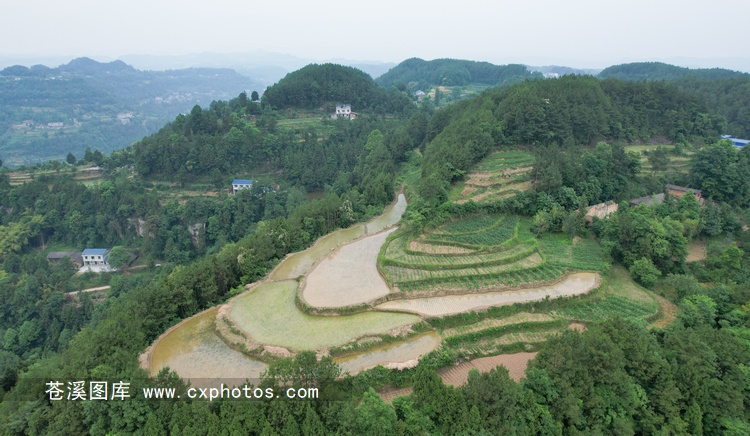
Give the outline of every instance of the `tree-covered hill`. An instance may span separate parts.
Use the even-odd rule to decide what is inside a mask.
[[[726,118],[727,124],[725,133],[744,138],[750,137],[750,74],[718,68],[708,69],[691,69],[655,62],[626,64],[609,67],[601,72],[598,77],[603,78],[613,78],[632,81],[667,81],[675,84],[682,89],[699,96],[706,104],[709,110]]]
[[[69,151],[80,158],[87,148],[108,152],[121,148],[156,130],[181,112],[187,112],[196,104],[231,97],[246,89],[258,86],[254,81],[229,69],[191,69],[167,71],[140,71],[120,61],[101,63],[88,58],[79,58],[56,68],[37,65],[29,68],[22,66],[7,67],[0,72],[0,158],[8,165],[17,165],[64,158]]]
[[[645,81],[652,80],[675,80],[685,78],[722,79],[740,77],[750,77],[750,74],[720,68],[704,69],[692,69],[659,62],[639,62],[637,63],[630,63],[611,66],[603,70],[599,73],[598,77],[603,79],[612,78],[623,80]]]
[[[611,139],[629,142],[646,141],[654,137],[665,137],[675,141],[684,141],[690,137],[718,135],[724,119],[712,115],[699,99],[673,85],[662,82],[628,82],[611,79],[602,81],[590,76],[565,76],[557,80],[527,81],[503,90],[495,89],[440,110],[430,121],[424,158],[423,175],[432,180],[433,188],[439,189],[439,184],[456,179],[494,146],[524,144],[539,146],[554,145],[568,147],[593,144],[602,139]]]
[[[332,64],[311,64],[286,76],[276,84],[268,88],[263,95],[263,105],[278,109],[296,108],[313,109],[323,108],[332,112],[335,104],[340,103],[352,104],[352,110],[359,111],[369,108],[384,112],[401,112],[412,103],[405,95],[380,88],[369,75],[355,68]]]
[[[512,84],[527,78],[541,77],[541,74],[529,72],[526,66],[518,64],[496,65],[486,62],[451,59],[438,59],[427,61],[417,58],[412,58],[404,61],[375,80],[382,86],[389,87],[400,84],[407,85],[412,82],[414,89],[426,89],[432,86],[463,86],[475,83],[493,86]]]

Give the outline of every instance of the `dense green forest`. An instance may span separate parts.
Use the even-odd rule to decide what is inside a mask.
[[[631,63],[611,66],[601,71],[598,76],[601,78],[612,78],[621,80],[640,81],[671,81],[684,78],[719,79],[724,79],[750,76],[746,73],[719,68],[705,69],[693,69],[657,62],[642,62],[640,63]]]
[[[86,58],[79,58],[55,68],[50,68],[40,65],[30,67],[16,66],[3,69],[0,73],[0,155],[8,165],[34,164],[52,159],[63,159],[69,151],[80,157],[87,147],[108,153],[126,146],[148,134],[155,132],[181,112],[187,112],[194,104],[229,98],[244,90],[259,87],[258,83],[231,70],[200,68],[167,71],[140,71],[120,61],[102,63]]]
[[[723,128],[723,118],[711,114],[701,100],[672,85],[661,82],[624,82],[612,79],[601,81],[589,76],[565,76],[556,80],[528,81],[503,90],[497,89],[486,92],[477,98],[454,104],[438,112],[430,121],[424,156],[423,175],[424,189],[431,193],[425,197],[439,199],[444,198],[448,184],[460,178],[470,166],[486,155],[491,148],[498,145],[530,144],[534,146],[572,148],[579,145],[589,146],[605,138],[622,142],[646,141],[653,137],[660,137],[679,142],[705,137],[717,137]],[[589,189],[588,185],[596,185],[598,167],[576,160],[577,170],[567,169],[560,174],[545,169],[537,172],[542,184],[572,187],[575,183],[579,196]],[[610,189],[591,188],[587,199],[592,203],[613,199]],[[625,156],[620,150],[620,155],[615,157],[616,166],[628,166]],[[552,153],[541,152],[541,165]],[[631,178],[624,171],[620,185]],[[454,144],[464,144],[460,149]],[[603,183],[610,188],[611,183]]]
[[[420,89],[425,90],[433,86],[463,86],[471,84],[481,84],[493,86],[506,86],[524,80],[534,78],[541,78],[541,74],[529,72],[526,66],[517,64],[503,65],[495,65],[485,62],[451,59],[438,59],[427,61],[417,58],[412,58],[404,61],[375,80],[380,85],[389,88],[393,86],[404,87],[408,85],[410,90],[415,91]]]
[[[660,63],[653,62],[625,64],[610,67],[602,71],[598,77],[634,81],[665,81],[673,83],[681,89],[700,97],[711,111],[726,118],[727,122],[725,133],[744,138],[750,138],[750,74],[717,68],[711,69],[691,69]]]
[[[107,172],[101,182],[85,185],[62,173],[46,172],[23,184],[10,183],[9,171],[0,172],[0,339],[0,434],[748,434],[750,430],[750,264],[747,208],[750,203],[750,153],[718,140],[726,121],[701,99],[674,84],[579,77],[526,81],[461,101],[434,112],[429,105],[418,106],[399,90],[366,93],[372,83],[341,66],[329,79],[319,65],[274,86],[271,100],[259,105],[246,95],[191,109],[154,134],[100,161]],[[584,332],[570,331],[543,343],[521,382],[512,381],[502,366],[484,375],[473,371],[460,389],[444,385],[436,371],[461,357],[443,349],[430,353],[416,368],[400,371],[380,367],[343,379],[329,358],[306,353],[273,362],[262,386],[316,386],[324,393],[320,400],[149,400],[135,396],[127,401],[50,401],[45,391],[48,380],[131,380],[131,393],[150,386],[186,388],[174,372],[150,377],[139,366],[138,355],[170,326],[235,294],[240,286],[260,279],[287,254],[305,248],[320,236],[378,214],[393,198],[400,181],[405,182],[410,204],[402,225],[408,229],[431,228],[462,215],[505,212],[529,217],[534,234],[564,233],[597,240],[613,262],[624,265],[638,282],[680,306],[674,323],[653,329],[621,319],[589,324]],[[490,151],[521,147],[535,155],[529,191],[495,202],[455,204],[445,200],[449,183],[459,180]],[[48,264],[44,256],[51,247],[76,249],[91,246],[122,246],[141,255],[147,267],[125,274],[76,277],[70,263]],[[631,208],[623,201],[618,212],[587,227],[580,212],[589,204],[663,192],[665,184],[679,182],[700,190],[708,200],[702,207],[693,195]],[[686,175],[643,173],[639,156],[624,146],[654,140],[675,143],[671,156],[691,151]],[[368,97],[357,120],[330,120],[325,105],[347,96],[347,83],[360,84]],[[170,184],[186,189],[196,183],[213,186],[215,194],[179,201],[162,195]],[[84,294],[76,305],[63,293],[104,282],[111,286],[104,301],[96,303]],[[260,183],[231,197],[221,189],[238,174],[252,174]],[[412,386],[413,394],[385,403],[373,390],[386,386]],[[320,108],[318,123],[298,127],[289,108]],[[708,251],[704,262],[687,262],[688,244],[707,240]],[[297,94],[308,80],[315,80],[326,93]],[[198,222],[205,226],[194,239],[187,228]],[[323,190],[322,198],[310,199],[307,192]]]
[[[351,104],[354,111],[358,112],[364,109],[370,109],[382,114],[400,112],[411,106],[411,100],[400,92],[387,90],[378,86],[369,75],[355,68],[332,64],[312,64],[289,74],[277,83],[266,90],[263,95],[263,105],[277,109],[298,108],[315,109],[323,107],[330,113],[334,113],[335,104]]]

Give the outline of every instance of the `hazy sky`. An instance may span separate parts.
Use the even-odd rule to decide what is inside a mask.
[[[538,65],[563,63],[570,66],[599,68],[618,63],[643,60],[674,60],[678,58],[712,58],[717,66],[741,69],[740,64],[750,64],[750,29],[746,23],[750,10],[750,0],[613,0],[539,0],[533,1],[481,0],[381,0],[377,1],[283,0],[248,1],[230,0],[114,0],[5,0],[0,13],[0,55],[54,55],[119,57],[134,54],[185,54],[205,52],[247,52],[260,49],[320,60],[338,58],[399,62],[410,57],[429,59],[444,57],[490,61],[497,64],[516,62]]]

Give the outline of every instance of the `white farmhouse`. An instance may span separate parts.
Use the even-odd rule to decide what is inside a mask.
[[[89,266],[105,266],[109,267],[108,259],[109,257],[110,249],[92,248],[86,248],[81,254],[83,258],[83,263],[84,267]]]

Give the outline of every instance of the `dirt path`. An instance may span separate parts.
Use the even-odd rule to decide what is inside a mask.
[[[663,328],[667,327],[670,324],[676,319],[677,306],[672,303],[664,298],[658,295],[654,294],[654,296],[659,303],[662,314],[661,318],[651,324],[656,327]]]
[[[74,296],[80,293],[85,293],[97,291],[110,289],[111,286],[107,285],[108,286],[103,286],[90,288],[82,290],[65,293],[66,296]]]
[[[523,377],[529,361],[534,358],[537,353],[523,353],[507,354],[479,358],[451,367],[439,370],[439,374],[444,383],[456,387],[461,386],[467,383],[470,370],[476,369],[483,373],[488,372],[496,367],[501,365],[506,367],[509,372],[510,378],[517,382]],[[385,402],[390,402],[395,398],[399,396],[409,395],[413,392],[411,387],[395,389],[386,389],[379,393]]]

